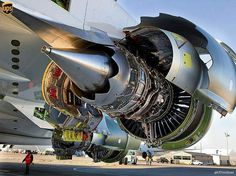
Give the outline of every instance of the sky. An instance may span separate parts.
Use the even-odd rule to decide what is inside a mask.
[[[122,7],[138,21],[139,21],[140,16],[157,16],[161,13],[165,13],[169,14],[183,17],[191,21],[199,26],[205,30],[217,39],[223,41],[236,51],[236,0],[193,0],[128,0],[118,0]],[[217,149],[221,149],[226,148],[226,141],[225,132],[229,133],[230,137],[228,138],[229,144],[229,149],[236,151],[236,109],[233,114],[228,114],[226,117],[220,118],[220,115],[216,112],[214,112],[213,117],[212,124],[209,130],[205,136],[201,141],[202,147],[204,149],[208,148]],[[192,148],[200,148],[200,143],[198,143]]]

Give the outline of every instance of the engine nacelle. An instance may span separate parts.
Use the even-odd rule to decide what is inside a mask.
[[[103,46],[95,44],[85,49],[59,49],[45,47],[43,50],[57,65],[63,71],[71,85],[69,89],[78,98],[90,105],[97,111],[101,110],[112,117],[117,117],[120,126],[128,132],[132,136],[145,141],[154,146],[161,146],[167,149],[176,149],[188,147],[197,142],[206,132],[210,124],[211,119],[212,107],[225,116],[228,112],[232,112],[236,104],[236,71],[235,64],[229,54],[208,34],[196,26],[186,20],[166,15],[162,15],[157,18],[151,18],[147,17],[142,19],[139,25],[125,29],[126,37],[118,42],[113,46]],[[209,53],[213,63],[209,69],[199,55]],[[44,95],[50,93],[44,86]],[[53,102],[52,105],[58,107],[57,103]],[[183,31],[180,27],[187,27]],[[75,104],[73,108],[77,109]]]
[[[191,22],[183,18],[169,15],[167,14],[161,14],[157,17],[142,17],[139,25],[130,28],[126,28],[125,31],[128,31],[149,26],[155,27],[176,33],[185,38],[190,42],[199,55],[203,55],[208,54],[211,58],[211,60],[206,61],[204,65],[207,65],[207,63],[212,62],[212,64],[203,77],[204,80],[199,81],[202,82],[195,91],[194,96],[202,101],[207,105],[211,106],[223,115],[233,111],[236,105],[236,79],[235,54],[231,53],[232,50],[224,44],[222,45],[218,42],[209,34],[205,31]],[[171,77],[166,79],[171,80]],[[206,80],[208,76],[209,81]],[[204,72],[204,70],[201,71]]]

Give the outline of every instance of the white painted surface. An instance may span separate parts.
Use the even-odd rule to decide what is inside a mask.
[[[109,36],[116,38],[120,38],[124,37],[122,30],[125,26],[126,27],[132,26],[137,24],[137,21],[128,14],[116,1],[112,0],[71,0],[71,2],[69,10],[71,14],[71,15],[80,20],[85,22],[84,29],[91,30],[89,29],[95,28],[107,32]]]
[[[50,0],[39,0],[41,1],[35,0],[11,0],[12,4],[13,2],[13,7],[15,7],[33,16],[52,21],[64,24],[75,27],[80,28],[82,28],[83,24],[83,21],[80,21],[80,18],[76,18],[74,17],[64,9],[60,7]],[[2,0],[5,2],[7,2],[7,0]]]
[[[10,103],[20,111],[33,122],[38,126],[41,128],[49,129],[53,129],[53,128],[49,123],[38,118],[34,116],[34,111],[35,107],[43,107],[44,105],[44,103],[38,103],[25,100],[12,97],[8,96],[6,96],[5,95],[4,100]]]

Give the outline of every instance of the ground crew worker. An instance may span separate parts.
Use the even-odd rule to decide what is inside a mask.
[[[151,165],[153,159],[151,158],[153,157],[152,153],[148,150],[147,149],[147,154],[146,163],[147,165]]]
[[[33,156],[31,152],[32,151],[27,151],[27,155],[26,156],[22,162],[23,163],[24,161],[26,166],[25,169],[25,174],[28,175],[29,173],[29,167],[33,161]]]

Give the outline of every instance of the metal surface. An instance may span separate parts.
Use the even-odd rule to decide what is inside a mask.
[[[4,133],[0,133],[0,143],[3,144],[7,144],[24,145],[51,145],[51,136],[47,138],[39,137],[23,136],[22,136],[18,134],[14,134],[16,135],[9,133],[11,134]]]
[[[155,28],[148,27],[134,31],[131,35],[130,33],[131,41],[127,36],[126,41],[121,41],[119,45],[115,48],[113,46],[114,53],[111,57],[118,67],[118,73],[111,77],[106,77],[109,84],[109,88],[104,84],[100,85],[99,89],[87,90],[87,93],[94,93],[94,98],[86,98],[83,93],[73,92],[84,101],[93,105],[115,117],[122,118],[119,123],[131,135],[147,141],[152,145],[158,146],[164,142],[177,138],[190,130],[189,128],[195,129],[197,121],[201,120],[202,114],[196,110],[198,103],[191,104],[191,94],[193,94],[203,79],[204,74],[202,71],[204,67],[195,50],[187,40],[177,34]],[[49,55],[65,72],[80,89],[84,82],[81,78],[75,76],[74,67],[79,66],[79,75],[82,75],[89,80],[94,80],[88,75],[93,73],[98,74],[102,67],[96,70],[87,69],[87,65],[94,66],[104,65],[104,60],[95,54],[96,64],[88,61],[88,56],[89,50],[78,53],[73,50],[64,51],[47,48],[43,48],[43,51]],[[110,134],[110,131],[116,131],[116,127],[107,119],[102,129],[110,129],[103,131],[104,134],[96,134],[93,136],[94,144],[100,144],[104,142],[104,148],[107,145],[114,150],[118,150],[125,147],[122,141],[128,140],[119,138],[120,143],[117,143],[117,136],[126,136],[121,133],[119,128],[115,134],[117,135],[108,135],[106,138],[100,135],[105,135]],[[148,41],[152,41],[156,50],[152,49],[155,61],[152,65],[148,62],[149,56],[144,55],[141,49],[129,50],[129,42],[132,42],[132,38],[145,40],[144,36],[148,36]],[[85,56],[86,64],[82,65],[79,57]],[[168,82],[162,72],[167,72],[167,78],[172,78]],[[160,47],[158,43],[164,44],[167,47]],[[104,123],[103,120],[96,130],[100,130],[99,127]],[[114,70],[114,66],[107,69],[107,70]],[[165,65],[170,65],[168,61],[172,61],[171,67]],[[136,43],[136,45],[142,45],[142,43]],[[126,48],[121,45],[127,44]],[[172,81],[177,87],[171,84]],[[164,56],[168,54],[170,58]],[[159,55],[159,60],[155,57]],[[162,62],[167,64],[160,64]],[[149,52],[148,48],[145,49]]]
[[[105,115],[103,119],[96,129],[97,132],[95,133],[100,133],[100,135],[95,135],[94,137],[98,138],[96,141],[100,141],[98,139],[104,140],[103,146],[113,150],[126,150],[131,149],[135,150],[139,148],[141,141],[134,138],[121,129],[117,122],[115,118],[111,118],[106,115]],[[130,140],[132,141],[130,145]],[[93,141],[94,141],[96,140],[94,138]],[[105,136],[105,138],[103,137],[101,136]],[[125,148],[129,147],[128,148],[128,149]]]
[[[43,103],[39,103],[26,100],[9,96],[5,96],[3,100],[11,104],[18,110],[23,114],[31,121],[36,125],[41,128],[46,129],[53,129],[53,127],[51,125],[44,121],[40,119],[35,117],[34,114],[35,107],[43,107],[44,104]]]
[[[35,7],[35,3],[31,1],[28,2],[28,5],[24,3],[14,0],[14,9],[12,15],[13,16],[24,24],[30,29],[35,32],[38,36],[50,45],[54,47],[71,48],[78,47],[84,44],[83,40],[91,42],[96,43],[107,45],[113,45],[112,41],[105,32],[101,31],[83,30],[83,24],[77,19],[68,14],[69,13],[61,8],[56,6],[53,2],[46,1],[43,3],[44,5],[43,9],[49,13],[47,17],[43,11],[39,11],[38,7]],[[67,20],[63,21],[57,17],[59,15],[55,15],[56,12],[65,16]],[[54,8],[54,15],[51,11]],[[48,7],[53,8],[48,12],[49,8]],[[36,8],[38,13],[35,13]],[[35,9],[31,9],[34,7]]]
[[[216,95],[209,89],[211,85],[210,72],[215,63],[209,70],[200,58],[196,48],[184,37],[176,33],[157,28],[155,25],[152,26],[141,23],[140,25],[126,31],[127,35],[125,39],[120,41],[115,47],[109,47],[114,51],[109,53],[109,59],[113,61],[110,67],[104,64],[107,60],[101,59],[98,54],[93,55],[96,62],[94,63],[88,61],[91,51],[88,49],[79,53],[75,50],[70,50],[64,51],[45,48],[42,50],[46,53],[59,65],[78,87],[82,92],[73,92],[84,101],[105,112],[114,117],[120,118],[119,123],[130,135],[141,139],[154,146],[159,146],[169,141],[182,140],[189,137],[198,127],[198,123],[204,118],[204,114],[202,102],[207,105],[211,105],[223,115],[225,115],[225,102],[220,96]],[[121,142],[128,140],[119,138],[116,136],[124,136],[108,119],[102,129],[110,129],[99,135],[93,135],[95,143],[100,144],[104,142],[104,147],[114,150],[119,150],[119,148],[124,148],[125,144]],[[93,85],[98,84],[98,86],[87,85],[81,77],[81,75],[88,79]],[[94,47],[97,53],[108,51],[107,48],[99,48]],[[76,69],[74,69],[76,64],[80,67],[78,72],[80,77],[75,77]],[[103,68],[107,68],[105,72],[98,72]],[[231,87],[235,85],[231,79],[230,85]],[[109,135],[112,131],[116,131],[115,135]],[[86,96],[86,93],[92,93],[90,97]],[[96,66],[95,71],[89,68]],[[100,79],[100,85],[95,81]],[[97,78],[97,74],[103,76]],[[196,139],[188,145],[193,144]],[[82,60],[86,64],[81,64]],[[109,71],[114,71],[110,75]],[[100,135],[108,135],[106,137]],[[115,69],[114,65],[118,66]]]
[[[125,156],[128,150],[135,150],[139,149],[141,141],[131,136],[122,130],[114,117],[113,119],[106,115],[104,115],[103,119],[100,123],[95,130],[90,133],[85,133],[86,129],[79,130],[75,128],[71,128],[69,131],[66,127],[57,128],[54,130],[54,134],[52,138],[52,143],[57,155],[59,156],[68,154],[71,155],[76,151],[81,151],[83,150],[88,153],[88,155],[94,159],[94,161],[102,160],[104,162],[114,162],[118,161]]]
[[[202,139],[202,138],[207,132],[210,127],[212,119],[212,109],[208,107],[205,106],[204,108],[204,112],[202,115],[200,119],[201,119],[199,123],[196,128],[192,129],[194,131],[187,133],[189,134],[185,137],[183,137],[176,139],[167,142],[162,145],[162,149],[169,150],[177,150],[187,148],[193,145]]]
[[[202,83],[201,81],[205,80],[208,81],[207,77],[206,79],[202,77],[207,75],[204,73],[207,72],[206,66],[203,63],[191,43],[181,36],[177,35],[177,34],[162,30],[168,37],[171,43],[173,51],[173,59],[170,70],[169,71],[166,77],[166,79],[182,89],[186,91],[190,94],[193,95],[198,88],[202,86],[203,85],[201,84],[208,85],[208,82]],[[179,42],[184,42],[179,46],[178,44]]]
[[[10,15],[4,15],[1,10],[0,15],[0,35],[1,39],[0,48],[0,63],[2,71],[2,75],[0,72],[0,76],[5,78],[0,80],[0,94],[16,97],[35,102],[42,102],[41,91],[41,81],[44,70],[48,64],[49,60],[43,53],[40,52],[41,47],[46,44],[39,38],[23,24],[19,21]],[[12,49],[19,50],[19,55],[12,54]],[[13,40],[18,41],[18,46],[11,45]],[[36,69],[35,65],[39,65],[41,66]],[[13,92],[17,92],[19,94],[13,94]],[[19,69],[13,69],[17,67]],[[13,81],[15,84],[13,85]]]
[[[102,129],[102,133],[98,134],[99,133],[93,133],[93,138],[91,142],[92,143],[106,148],[113,151],[108,153],[101,158],[102,161],[107,163],[116,162],[123,158],[127,153],[130,150],[138,150],[140,146],[141,142],[140,140],[133,137],[127,133],[122,130],[115,119],[114,118],[112,119],[106,115],[105,115],[102,122],[101,122],[97,128],[97,132],[101,132]]]
[[[36,0],[12,0],[14,10],[18,9],[25,12],[30,15],[37,18],[45,20],[48,23],[52,22],[52,21],[65,26],[73,27],[77,30],[76,34],[83,36],[82,38],[90,40],[97,41],[104,44],[111,43],[110,37],[120,39],[124,37],[124,33],[122,31],[123,27],[137,24],[137,21],[132,17],[121,7],[117,1],[110,1],[104,0],[100,1],[92,0],[87,4],[87,0],[70,0],[70,3],[68,11],[65,10],[49,0],[41,0],[41,4]],[[69,36],[63,36],[55,35],[55,30],[54,32],[50,32],[52,28],[48,27],[46,31],[40,30],[41,34],[44,34],[48,39],[52,37],[52,38],[56,39],[55,44],[62,39],[69,38]],[[120,15],[113,15],[114,11],[115,12]],[[61,45],[66,43],[60,42]],[[50,45],[56,47],[61,47],[59,46]],[[27,23],[31,23],[30,19]]]
[[[94,100],[84,99],[85,102],[89,102],[91,104],[95,106],[102,107],[102,106],[111,104],[117,101],[118,99],[121,100],[123,91],[125,90],[128,85],[128,84],[130,77],[130,72],[131,72],[129,63],[128,62],[122,52],[118,50],[115,50],[114,54],[112,57],[112,58],[115,62],[118,68],[117,69],[118,73],[114,76],[109,79],[109,85],[110,83],[109,91],[101,93],[99,93],[99,92],[95,94],[95,98]],[[112,107],[107,106],[107,109],[111,108],[112,110]]]
[[[73,15],[72,16],[82,20],[84,24],[86,30],[88,25],[89,26],[91,30],[104,31],[108,34],[109,37],[114,38],[118,38],[120,39],[125,37],[124,33],[122,32],[122,28],[126,26],[129,26],[137,24],[137,21],[125,11],[125,9],[121,6],[120,5],[119,1],[111,0],[88,0],[90,1],[84,0],[70,0],[70,4],[69,13]],[[116,14],[118,15],[114,15],[114,11]]]
[[[183,18],[169,15],[161,13],[159,17],[142,17],[139,25],[130,28],[126,28],[125,31],[131,31],[136,29],[140,27],[148,26],[152,26],[156,27],[176,33],[186,38],[195,48],[199,55],[205,53],[210,54],[213,63],[209,70],[205,74],[203,69],[201,83],[196,91],[194,96],[207,104],[207,105],[212,106],[219,112],[223,115],[233,111],[236,105],[236,69],[235,64],[227,52],[212,36],[191,22]]]
[[[79,52],[75,50],[64,50],[45,47],[41,50],[60,67],[69,77],[82,91],[89,93],[98,92],[106,86],[110,87],[109,86],[108,79],[116,74],[116,63],[104,53],[100,52],[91,51]]]
[[[0,139],[0,143],[18,144],[25,145],[32,145],[36,144],[41,145],[50,145],[52,132],[51,131],[52,127],[47,123],[33,117],[33,112],[34,108],[43,102],[41,94],[41,89],[40,85],[43,72],[49,60],[46,56],[39,52],[41,47],[46,44],[39,38],[22,23],[16,19],[11,15],[5,15],[0,7],[0,35],[1,39],[0,48],[0,63],[1,67],[0,76],[0,93],[5,99],[0,102],[0,131],[1,135]],[[40,65],[41,68],[35,69],[35,65]],[[50,128],[48,129],[43,129],[41,128]]]
[[[34,123],[18,109],[9,103],[5,101],[0,101],[0,122],[1,120],[0,127],[0,143],[11,144],[28,145],[32,144],[32,145],[36,144],[41,145],[50,145],[51,141],[52,131],[47,129],[43,129],[38,126]]]
[[[23,82],[27,82],[31,81],[29,79],[24,77],[11,72],[4,69],[0,68],[0,80],[11,81]]]
[[[236,54],[233,50],[233,49],[229,47],[231,46],[229,46],[225,43],[221,41],[218,43],[220,43],[223,48],[224,48],[231,58],[235,63],[236,65]]]
[[[45,120],[57,127],[63,129],[67,129],[92,131],[95,129],[102,119],[103,116],[101,112],[90,105],[85,103],[72,92],[71,87],[70,81],[64,72],[52,61],[47,68],[44,75],[42,85],[42,93],[44,98],[46,102],[44,111],[42,111]]]
[[[221,45],[211,36],[206,32],[198,27],[195,29],[202,33],[207,40],[208,44],[207,44],[206,48],[211,56],[212,58],[213,65],[211,67],[208,72],[209,78],[209,83],[208,90],[207,90],[203,88],[199,89],[199,93],[204,96],[209,98],[208,104],[213,104],[213,108],[214,106],[217,110],[219,107],[219,111],[223,111],[224,110],[228,112],[232,112],[234,109],[236,105],[236,68],[235,64],[231,58],[229,56]],[[223,110],[220,109],[221,107]]]
[[[92,16],[107,7],[96,7],[97,1],[92,5],[87,2],[78,7],[84,16],[75,18],[49,1],[45,0],[40,3],[38,8],[33,1],[27,0],[23,1],[13,0],[14,8],[12,15],[0,14],[0,25],[2,44],[0,44],[1,57],[0,82],[0,96],[3,100],[0,108],[7,106],[6,110],[11,112],[13,107],[19,114],[6,113],[1,108],[1,118],[5,118],[0,125],[0,134],[4,133],[10,138],[2,138],[2,142],[9,142],[16,139],[17,134],[22,141],[15,143],[34,143],[36,138],[41,140],[50,138],[51,131],[39,129],[38,124],[44,124],[38,119],[33,117],[35,107],[42,108],[43,104],[41,93],[40,84],[44,69],[46,69],[43,79],[43,92],[45,100],[49,105],[48,112],[49,118],[45,118],[56,128],[52,140],[53,145],[59,154],[70,156],[77,150],[88,150],[94,159],[103,157],[104,162],[114,162],[123,157],[129,149],[139,149],[140,140],[134,137],[142,138],[150,145],[171,149],[187,147],[195,143],[205,134],[210,122],[212,106],[224,116],[228,112],[232,112],[236,105],[236,83],[235,54],[226,46],[222,46],[207,33],[187,20],[162,14],[159,18],[142,17],[140,25],[125,29],[123,34],[119,28],[134,22],[119,8],[119,14],[114,21],[109,16],[117,6],[115,0],[110,3],[115,5],[100,16]],[[53,73],[46,66],[48,59],[41,53],[39,48],[47,43],[54,48],[45,47],[42,51],[48,55],[60,68]],[[199,54],[207,54],[211,55],[213,63],[209,70],[200,59]],[[100,121],[102,117],[101,112],[96,107],[107,113],[112,117],[121,118],[119,123],[113,118],[106,116]],[[22,117],[24,121],[18,120],[17,116]],[[75,9],[71,9],[70,14],[75,13]],[[121,21],[116,25],[118,19],[126,19]],[[55,79],[62,70],[66,73],[61,74]],[[125,39],[116,41],[125,35]],[[129,134],[122,130],[121,127],[126,130]],[[35,64],[40,66],[35,69]],[[99,23],[104,19],[105,23]],[[61,19],[58,14],[62,15]]]

